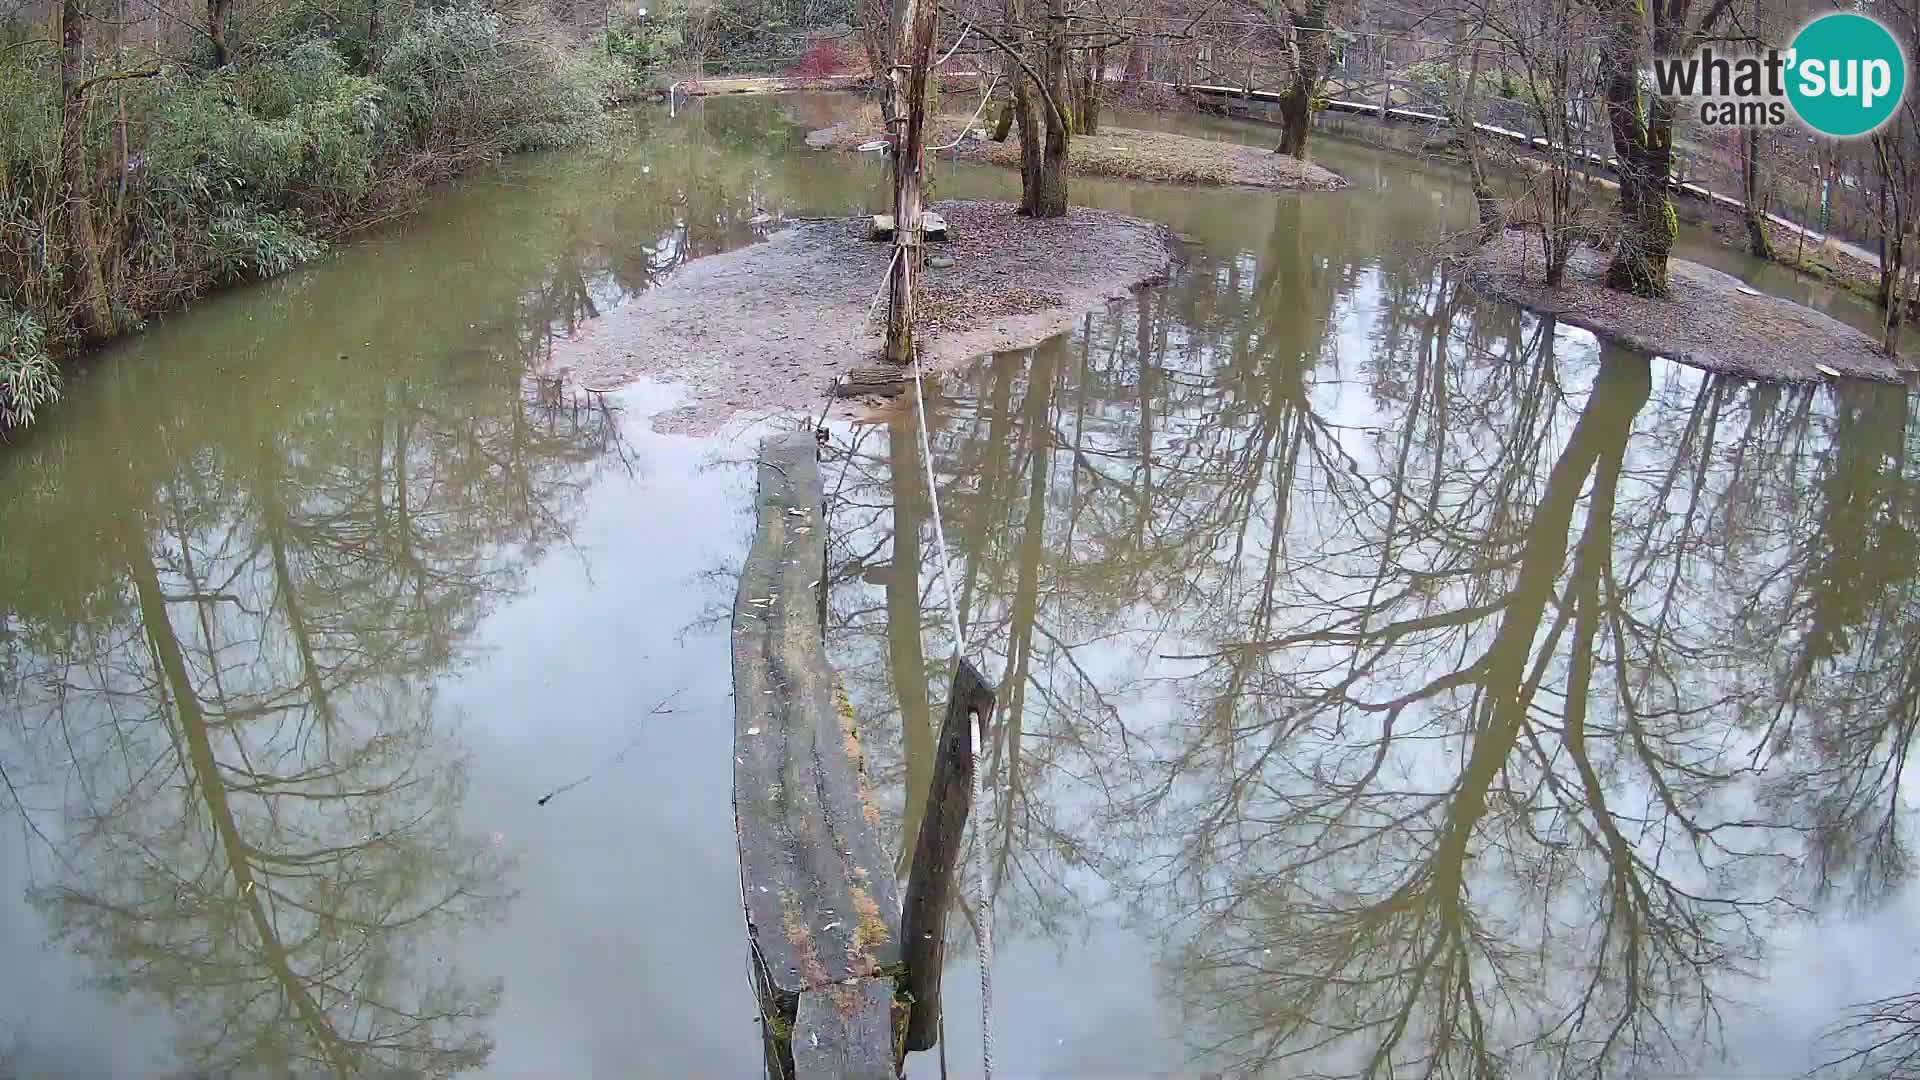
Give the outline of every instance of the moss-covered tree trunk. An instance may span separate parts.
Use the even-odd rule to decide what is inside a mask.
[[[84,339],[96,339],[111,335],[114,319],[100,263],[87,158],[86,131],[87,118],[86,97],[89,88],[83,77],[84,25],[79,0],[62,0],[60,74],[62,114],[59,154],[60,213],[64,214],[62,265],[66,295],[74,312],[73,323]]]
[[[216,69],[225,67],[231,59],[227,35],[228,17],[232,0],[207,0],[208,34],[213,53],[213,65]]]
[[[1275,152],[1296,157],[1304,155],[1311,123],[1311,99],[1309,94],[1293,85],[1283,92],[1278,105],[1282,130]]]
[[[1762,129],[1744,129],[1741,134],[1743,177],[1743,217],[1751,253],[1758,258],[1771,261],[1773,255],[1766,225],[1766,201],[1759,164]]]
[[[1609,23],[1601,44],[1603,95],[1617,164],[1619,228],[1614,254],[1605,279],[1610,287],[1648,298],[1667,293],[1667,262],[1678,231],[1669,190],[1672,160],[1672,102],[1656,95],[1644,102],[1640,90],[1640,71],[1646,66],[1648,47],[1644,10],[1639,0],[1605,0],[1601,9]]]
[[[1281,7],[1277,11],[1292,24],[1290,57],[1292,70],[1279,104],[1282,133],[1275,152],[1297,157],[1304,156],[1311,124],[1313,100],[1325,76],[1330,46],[1329,19],[1331,0],[1308,0],[1302,8]]]

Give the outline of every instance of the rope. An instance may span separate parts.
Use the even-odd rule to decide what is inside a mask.
[[[964,43],[972,28],[970,22],[964,26],[960,36],[934,66],[936,69],[944,65],[960,47]]]
[[[997,84],[998,73],[989,82],[980,104],[973,116],[961,130],[960,134],[951,143],[928,148],[932,152],[938,152],[954,148],[964,140],[982,114],[990,99],[993,90]]]
[[[921,458],[925,472],[945,602],[952,639],[951,666],[956,674],[966,644],[958,614],[929,438],[921,365],[917,357],[914,363],[915,398]],[[992,982],[992,898],[985,875],[981,832],[976,828],[976,841],[971,848],[978,914],[977,958],[981,993],[981,1031],[984,1080],[993,1080]],[[979,761],[985,750],[985,733],[977,710],[968,710],[976,759],[971,776],[971,799],[979,821],[987,819]]]

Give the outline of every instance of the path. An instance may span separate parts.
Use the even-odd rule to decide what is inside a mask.
[[[1835,250],[1878,271],[1882,268],[1878,254],[1853,243],[1828,236],[1777,214],[1766,213],[1769,223],[1790,231],[1814,244],[1829,245]],[[1277,104],[1281,95],[1274,92],[1211,84],[1194,84],[1187,89],[1210,98],[1248,100]],[[1481,133],[1541,151],[1549,152],[1559,149],[1549,139],[1494,125],[1475,122],[1474,128]],[[1675,190],[1694,198],[1740,213],[1745,213],[1745,202],[1693,183],[1679,182],[1672,185]],[[1386,119],[1437,124],[1451,124],[1453,119],[1443,114],[1399,107],[1389,107],[1384,111]],[[1331,111],[1378,116],[1384,113],[1377,103],[1331,98],[1325,105]],[[1612,169],[1617,165],[1616,159],[1590,151],[1577,153],[1593,166]]]

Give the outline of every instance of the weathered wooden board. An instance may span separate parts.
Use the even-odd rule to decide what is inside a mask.
[[[892,865],[880,844],[850,709],[836,697],[822,639],[825,542],[822,489],[813,434],[796,432],[768,438],[760,449],[756,535],[742,573],[733,611],[733,677],[736,715],[734,801],[744,903],[756,982],[768,1033],[770,1067],[779,1055],[776,1038],[791,1031],[804,992],[897,971],[899,960],[899,905]]]
[[[894,993],[892,980],[868,977],[849,984],[802,992],[793,1031],[792,1050],[796,1077],[830,1080],[895,1080]]]

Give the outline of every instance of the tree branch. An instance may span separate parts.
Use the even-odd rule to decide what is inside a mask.
[[[1037,74],[1024,56],[1016,49],[983,25],[975,23],[974,28],[1018,64],[1038,88],[1048,107],[1052,122],[1065,131],[1068,126],[1063,112],[1055,100],[1046,82]],[[939,9],[955,19],[961,17],[945,4],[941,4]]]
[[[152,68],[112,72],[96,76],[83,81],[74,91],[75,97],[83,97],[96,85],[116,81],[157,77],[162,74],[163,69],[157,66]]]

